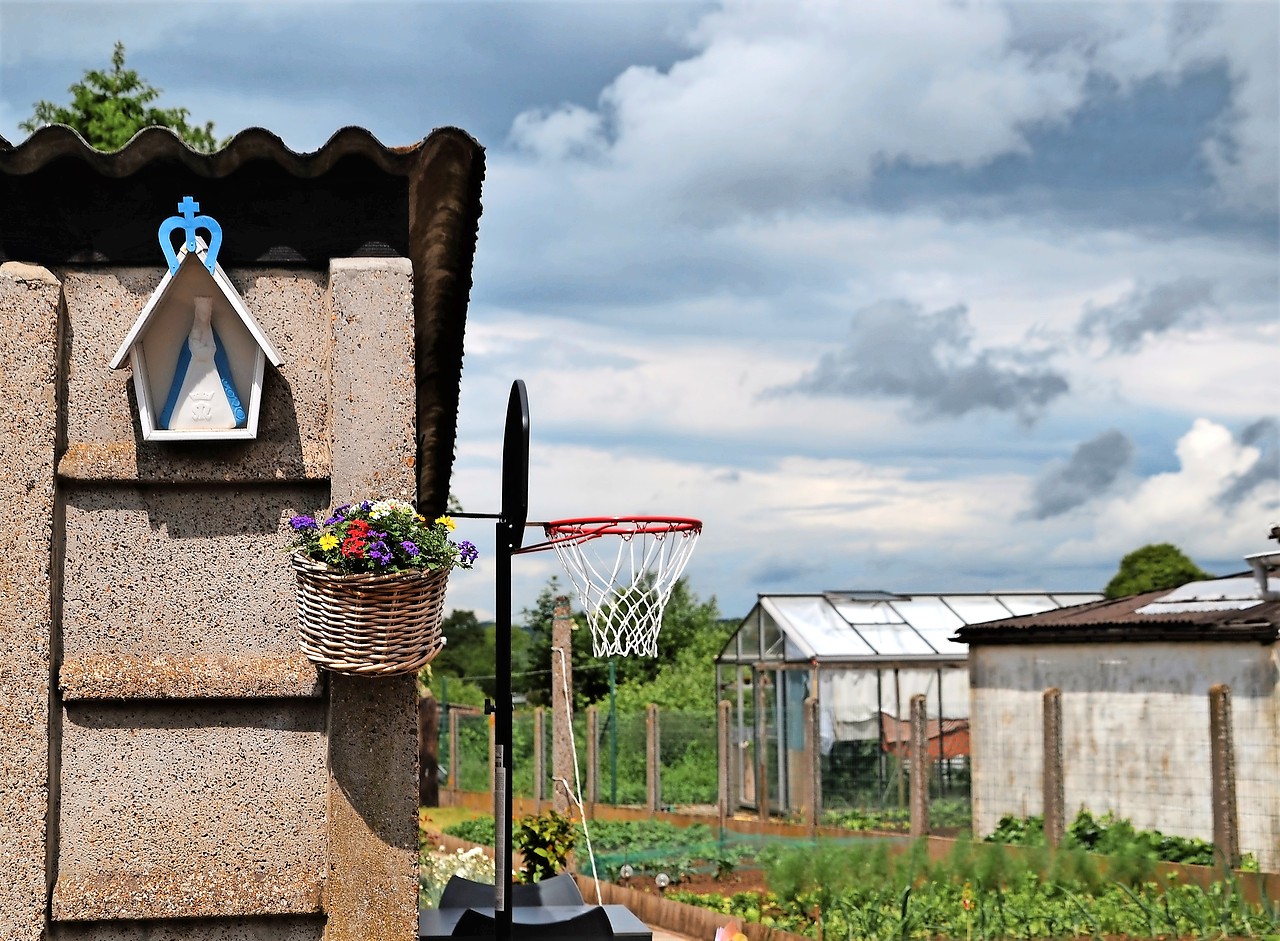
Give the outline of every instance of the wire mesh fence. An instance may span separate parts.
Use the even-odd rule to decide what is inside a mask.
[[[757,727],[725,729],[726,754],[721,754],[719,718],[716,712],[667,710],[639,712],[605,710],[578,711],[572,723],[573,766],[556,769],[553,760],[554,722],[550,709],[518,710],[513,719],[511,785],[515,796],[550,802],[555,798],[558,777],[587,803],[665,810],[694,807],[713,813],[724,801],[728,813],[760,814],[759,797],[766,799],[768,815],[797,818],[794,808],[808,800],[797,782],[811,759],[805,748],[791,748],[804,738],[793,734],[779,746],[776,727],[766,709]],[[821,823],[906,826],[912,773],[910,762],[879,742],[834,743],[819,759]],[[481,792],[491,789],[492,746],[490,717],[473,708],[454,707],[439,725],[438,757],[441,790]],[[928,762],[929,791],[937,826],[960,828],[967,824],[969,797],[967,757]],[[739,783],[723,796],[720,782],[735,777]],[[763,733],[764,748],[756,748],[757,734]]]

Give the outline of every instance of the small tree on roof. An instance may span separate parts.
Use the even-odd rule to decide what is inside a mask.
[[[109,70],[87,70],[82,81],[72,84],[68,89],[73,99],[66,107],[43,99],[35,104],[33,116],[18,126],[29,134],[48,124],[64,124],[79,132],[91,146],[104,151],[113,151],[121,148],[139,131],[146,127],[161,126],[171,128],[193,149],[209,153],[221,145],[214,135],[212,122],[206,122],[203,126],[188,124],[189,110],[181,107],[164,109],[150,105],[161,95],[161,90],[140,77],[135,70],[124,68],[125,50],[123,43],[116,41]]]
[[[1171,589],[1192,581],[1214,577],[1199,567],[1177,547],[1169,543],[1147,545],[1127,554],[1122,560],[1118,571],[1103,590],[1106,598],[1113,599],[1160,589]]]

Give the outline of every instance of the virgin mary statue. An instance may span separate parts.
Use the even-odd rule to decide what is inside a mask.
[[[194,318],[189,334],[180,351],[166,403],[160,415],[160,426],[169,429],[192,430],[227,430],[245,426],[246,414],[236,393],[226,353],[211,323],[212,297],[195,297],[194,302]]]

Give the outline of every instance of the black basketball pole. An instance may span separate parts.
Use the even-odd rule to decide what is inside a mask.
[[[523,381],[516,379],[511,388],[504,432],[502,475],[502,508],[496,527],[495,651],[496,680],[495,701],[492,706],[495,736],[494,801],[495,837],[495,939],[507,941],[512,937],[512,785],[511,778],[513,734],[511,635],[512,558],[521,547],[528,509],[528,471],[529,415],[527,393]]]

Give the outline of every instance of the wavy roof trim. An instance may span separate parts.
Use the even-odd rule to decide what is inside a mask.
[[[260,126],[242,130],[217,152],[205,153],[192,149],[172,129],[157,126],[142,129],[120,149],[109,153],[95,149],[75,130],[65,125],[47,125],[16,146],[0,136],[0,172],[15,175],[33,174],[58,158],[73,157],[82,160],[103,177],[124,178],[157,161],[177,161],[194,174],[210,178],[225,177],[252,161],[270,160],[298,178],[313,178],[327,173],[338,160],[355,154],[366,158],[387,174],[407,175],[427,142],[439,134],[459,134],[480,147],[465,131],[451,127],[438,128],[422,140],[409,146],[387,147],[363,127],[349,126],[337,130],[318,151],[303,154],[290,149],[278,135]]]

